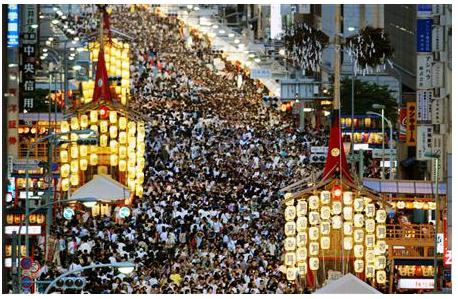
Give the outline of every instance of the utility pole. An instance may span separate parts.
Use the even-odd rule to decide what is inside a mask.
[[[340,109],[340,80],[341,64],[340,66],[341,55],[340,51],[341,47],[341,5],[336,3],[335,8],[335,39],[334,46],[335,44],[334,67],[334,102],[333,109],[336,110]]]

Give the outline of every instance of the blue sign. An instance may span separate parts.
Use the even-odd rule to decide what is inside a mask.
[[[74,215],[74,210],[72,208],[68,208],[68,207],[63,210],[63,217],[68,220],[71,220]]]
[[[417,11],[420,12],[431,12],[432,10],[432,4],[418,4],[417,7]]]
[[[7,47],[18,47],[19,43],[19,5],[8,5],[8,11],[7,20],[8,18],[7,27]]]
[[[25,270],[26,270],[30,269],[32,265],[32,261],[30,257],[25,257],[21,259],[20,264],[21,268]]]
[[[431,52],[432,50],[432,19],[417,19],[417,52]]]
[[[125,218],[129,216],[130,214],[130,209],[127,207],[122,207],[121,209],[120,207],[119,213],[119,217],[121,218]]]
[[[23,288],[29,288],[33,285],[33,281],[31,277],[27,276],[23,276],[21,279],[21,284]]]

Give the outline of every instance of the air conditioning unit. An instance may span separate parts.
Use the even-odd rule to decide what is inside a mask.
[[[314,163],[316,164],[321,163],[325,163],[327,156],[328,147],[311,147],[310,163]]]

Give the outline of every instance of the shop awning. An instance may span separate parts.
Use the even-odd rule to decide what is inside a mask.
[[[435,192],[435,183],[431,181],[399,180],[391,180],[369,179],[363,179],[363,185],[368,188],[376,192],[383,193],[393,193],[412,194],[433,195]],[[446,182],[439,182],[438,187],[440,195],[446,195]]]
[[[382,294],[378,290],[369,285],[352,274],[350,272],[344,276],[334,281],[332,281],[325,286],[316,291],[314,294]]]
[[[130,197],[130,192],[127,187],[118,182],[107,175],[94,175],[93,179],[78,189],[72,194],[70,198],[76,200],[81,198],[85,198],[94,197],[101,201],[106,202],[110,202],[120,200],[124,200]]]

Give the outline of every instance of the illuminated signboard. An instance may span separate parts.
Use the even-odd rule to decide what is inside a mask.
[[[40,235],[41,233],[42,227],[40,226],[29,226],[29,235]],[[12,235],[13,231],[17,231],[16,232],[19,230],[19,226],[6,226],[4,227],[5,231],[5,234],[8,235]],[[23,226],[21,228],[21,235],[24,235],[26,232],[26,228],[27,227]]]
[[[8,12],[7,19],[8,17],[7,38],[7,47],[17,47],[19,44],[19,6],[17,5],[8,5]]]
[[[399,288],[402,289],[434,289],[434,279],[400,279],[399,282]]]

